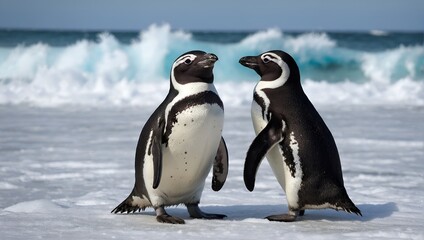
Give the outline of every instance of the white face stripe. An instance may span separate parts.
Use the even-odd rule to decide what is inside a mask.
[[[261,57],[262,61],[266,63],[266,61],[272,61],[278,64],[279,65],[281,65],[277,63],[281,61],[282,61],[280,57],[277,55],[273,53],[265,53],[261,55]]]
[[[255,88],[255,92],[263,99],[265,106],[265,116],[268,112],[269,106],[270,105],[270,101],[266,95],[263,91],[263,89],[269,89],[267,88],[273,89],[277,88],[285,84],[285,83],[288,79],[290,75],[290,70],[287,64],[282,60],[280,56],[274,53],[268,52],[261,55],[261,58],[264,63],[266,58],[268,61],[272,61],[279,65],[282,70],[282,72],[280,76],[276,79],[272,81],[259,81],[256,86]]]
[[[185,55],[184,55],[179,58],[173,63],[171,73],[171,77],[172,85],[173,85],[175,89],[179,91],[181,88],[181,84],[179,84],[176,80],[174,73],[174,69],[181,64],[186,64],[185,61],[187,60],[191,60],[192,63],[197,57],[196,55],[192,54],[187,54]]]
[[[290,69],[286,63],[282,60],[280,56],[274,53],[268,52],[263,54],[262,53],[261,58],[263,62],[266,58],[267,59],[274,62],[278,65],[279,65],[282,70],[282,72],[280,76],[276,79],[272,81],[261,81],[257,84],[256,88],[257,90],[261,90],[267,88],[275,89],[285,84],[285,83],[288,79],[290,75]]]
[[[182,56],[176,60],[175,61],[173,65],[173,68],[181,64],[182,63],[183,63],[188,59],[192,61],[194,61],[194,60],[197,56],[193,54],[187,54]]]

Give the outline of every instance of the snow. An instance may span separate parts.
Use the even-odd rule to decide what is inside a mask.
[[[305,215],[292,223],[269,222],[264,216],[287,211],[287,204],[283,193],[266,161],[260,165],[254,192],[248,192],[244,186],[242,175],[246,151],[254,136],[248,104],[226,107],[226,116],[223,134],[229,149],[230,169],[226,184],[220,192],[211,191],[211,176],[208,177],[200,207],[207,212],[222,213],[228,216],[225,220],[205,220],[191,219],[183,206],[168,208],[168,212],[186,220],[186,225],[170,225],[157,223],[152,208],[137,214],[111,214],[110,211],[128,195],[134,183],[134,158],[135,148],[141,128],[154,109],[150,106],[97,108],[65,106],[50,108],[42,108],[19,105],[0,105],[0,225],[1,239],[156,239],[307,239],[424,239],[424,217],[422,213],[424,206],[424,108],[419,106],[346,106],[328,105],[316,106],[334,135],[341,156],[345,185],[351,198],[363,213],[363,217],[332,210],[307,210]]]

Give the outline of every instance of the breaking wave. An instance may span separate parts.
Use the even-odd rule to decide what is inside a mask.
[[[26,104],[40,106],[56,106],[65,104],[86,105],[154,105],[159,103],[168,92],[170,67],[176,57],[189,50],[198,49],[217,54],[220,58],[215,67],[215,82],[225,104],[236,105],[250,102],[253,88],[258,78],[254,72],[241,66],[238,62],[239,58],[246,55],[255,55],[271,49],[281,49],[291,54],[296,60],[300,68],[304,89],[314,103],[327,104],[391,104],[424,105],[424,45],[403,46],[376,52],[357,50],[339,46],[338,42],[325,33],[306,33],[295,35],[287,35],[278,29],[270,29],[253,33],[236,42],[224,43],[197,40],[191,32],[173,31],[170,25],[152,25],[141,33],[129,43],[123,43],[112,34],[103,32],[97,36],[97,40],[81,39],[65,46],[55,46],[42,42],[34,44],[9,47],[0,47],[0,104]]]

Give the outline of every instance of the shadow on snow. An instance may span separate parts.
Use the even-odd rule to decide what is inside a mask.
[[[332,221],[360,221],[364,222],[371,221],[375,219],[390,217],[394,212],[398,211],[397,205],[391,201],[387,203],[379,204],[360,204],[356,206],[361,210],[363,217],[359,216],[342,211],[336,211],[332,209],[323,209],[321,210],[307,209],[304,216],[298,218],[298,221],[317,221],[321,220]],[[287,212],[287,205],[232,205],[230,206],[201,206],[202,210],[208,213],[215,213],[226,214],[227,216],[226,220],[232,220],[257,219],[263,219],[268,215],[284,213]],[[181,206],[177,208],[171,207],[165,208],[169,214],[181,217],[185,219],[190,219],[185,207]],[[154,212],[151,208],[146,210],[146,212],[136,213],[134,214],[149,215],[154,216]]]

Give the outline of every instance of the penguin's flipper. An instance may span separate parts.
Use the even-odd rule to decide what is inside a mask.
[[[253,191],[254,187],[256,174],[259,166],[268,151],[276,144],[283,140],[283,131],[282,129],[283,125],[282,121],[279,120],[272,116],[270,120],[264,129],[259,133],[253,141],[249,148],[247,153],[246,158],[244,169],[244,180],[246,188],[250,191]]]
[[[213,171],[212,188],[214,191],[218,191],[221,189],[225,182],[228,174],[228,152],[226,144],[222,136],[221,139],[213,165]]]
[[[154,178],[153,181],[153,189],[155,189],[159,186],[162,172],[162,151],[161,149],[162,139],[164,128],[164,122],[161,118],[159,121],[159,126],[158,128],[152,135],[151,145],[149,147],[149,153],[151,153],[153,157]]]

